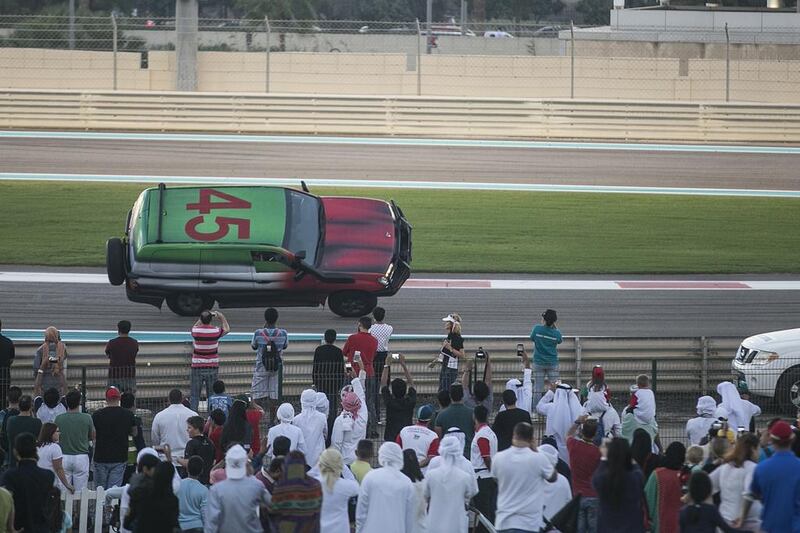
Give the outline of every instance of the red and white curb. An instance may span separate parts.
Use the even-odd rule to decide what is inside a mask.
[[[748,280],[697,280],[643,279],[629,280],[564,279],[461,279],[427,278],[412,278],[405,283],[404,289],[429,290],[475,290],[479,289],[500,290],[581,290],[585,291],[618,290],[639,291],[643,290],[666,291],[707,291],[766,290],[800,290],[800,280],[774,280],[770,281]],[[5,283],[109,284],[107,276],[103,274],[45,272],[12,272],[0,272],[0,284]]]

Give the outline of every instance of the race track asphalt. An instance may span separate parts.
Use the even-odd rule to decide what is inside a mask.
[[[586,150],[572,149],[421,146],[285,143],[158,142],[154,141],[75,139],[34,139],[4,138],[0,141],[0,172],[201,176],[317,179],[434,180],[552,184],[730,188],[800,190],[800,176],[797,172],[797,154],[701,153],[665,151]]]
[[[559,314],[559,325],[565,335],[654,337],[675,336],[725,336],[744,337],[760,332],[799,327],[800,291],[651,291],[525,290],[457,290],[404,288],[394,297],[381,299],[379,304],[387,308],[387,321],[393,324],[397,333],[414,334],[436,334],[442,331],[441,317],[453,311],[462,314],[465,334],[504,335],[526,335],[545,308],[555,308]],[[135,329],[155,331],[182,331],[190,328],[194,320],[173,315],[165,306],[160,311],[151,306],[127,302],[123,288],[102,284],[0,283],[1,316],[4,328],[15,329],[42,328],[52,324],[64,329],[114,330],[117,320],[126,319],[133,321]],[[290,331],[301,333],[321,332],[329,327],[346,334],[355,328],[355,320],[337,317],[324,308],[282,308],[280,323]],[[250,331],[262,325],[262,308],[225,310],[234,331]],[[97,269],[81,269],[82,272],[103,273]]]

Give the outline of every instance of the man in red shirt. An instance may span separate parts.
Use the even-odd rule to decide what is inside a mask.
[[[118,336],[107,343],[105,352],[109,359],[108,380],[107,387],[115,387],[122,392],[135,392],[136,388],[135,373],[135,365],[139,347],[137,340],[130,337],[131,323],[125,319],[118,323]]]
[[[363,366],[367,376],[365,386],[368,411],[367,432],[369,438],[378,438],[379,436],[376,430],[377,417],[376,412],[376,404],[378,396],[378,381],[374,371],[373,364],[378,345],[377,339],[368,332],[373,323],[370,317],[360,317],[357,326],[357,333],[349,336],[343,348],[343,354],[353,366],[354,372],[357,376]]]
[[[598,424],[596,419],[589,419],[587,415],[583,415],[576,420],[568,431],[567,438],[573,496],[582,495],[578,519],[578,533],[591,532],[596,531],[597,522],[598,496],[592,485],[592,477],[601,460],[601,452],[593,440],[598,430]],[[580,426],[581,430],[580,438],[575,437]]]

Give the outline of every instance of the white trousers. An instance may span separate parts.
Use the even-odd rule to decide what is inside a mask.
[[[76,492],[86,487],[88,483],[90,463],[89,456],[85,454],[77,455],[65,455],[63,457],[63,466],[67,479],[74,488]]]

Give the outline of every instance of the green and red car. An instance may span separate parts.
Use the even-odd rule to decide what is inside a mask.
[[[108,239],[106,260],[109,280],[113,285],[125,285],[128,298],[132,301],[150,304],[160,308],[165,300],[172,311],[182,316],[193,316],[217,303],[221,307],[290,306],[318,306],[326,304],[339,316],[355,317],[369,313],[377,304],[377,297],[394,295],[409,277],[412,245],[411,226],[394,202],[352,197],[320,197],[292,188],[256,186],[186,187],[167,188],[162,184],[142,192],[129,212],[124,237]]]

